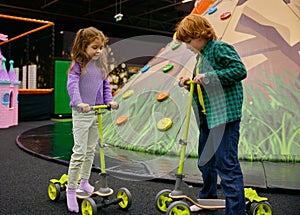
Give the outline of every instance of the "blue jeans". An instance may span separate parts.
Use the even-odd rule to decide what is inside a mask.
[[[198,167],[202,174],[203,180],[203,186],[199,193],[199,198],[218,198],[217,193],[217,175],[219,175],[221,180],[221,188],[226,199],[226,204],[225,215],[242,215],[246,214],[245,209],[244,187],[243,176],[238,158],[238,148],[239,136],[240,120],[237,121],[232,122],[210,129],[208,129],[206,122],[201,126],[200,131],[198,154]]]

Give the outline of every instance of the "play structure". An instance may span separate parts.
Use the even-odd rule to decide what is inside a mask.
[[[1,29],[3,34],[0,35],[0,45],[1,51],[8,57],[6,58],[14,59],[14,71],[19,82],[17,100],[18,98],[18,120],[21,121],[49,119],[53,112],[53,98],[52,96],[53,86],[50,88],[52,80],[48,77],[53,77],[52,70],[52,60],[49,60],[49,56],[54,56],[54,48],[50,48],[54,45],[54,38],[54,28],[48,30],[44,30],[54,25],[54,23],[46,21],[22,17],[0,14],[0,19],[5,23],[12,26],[22,23],[19,28],[7,28]],[[6,118],[9,116],[2,116]]]
[[[2,37],[2,41],[0,43],[0,47],[5,47],[6,50],[8,46],[9,47],[7,51],[11,58],[12,52],[15,55],[21,51],[25,50],[21,58],[20,62],[17,62],[18,68],[16,68],[22,72],[16,77],[20,78],[21,82],[20,88],[25,89],[31,89],[44,88],[43,84],[38,85],[37,63],[39,63],[42,54],[37,54],[34,60],[30,61],[29,57],[34,50],[40,47],[35,47],[35,43],[30,40],[30,36],[34,37],[33,35],[41,31],[54,25],[54,23],[47,21],[34,19],[15,16],[0,14],[0,19],[4,19],[12,25],[15,23],[24,23],[25,27],[15,31],[13,30],[10,31],[11,34],[9,38],[6,34],[0,34],[0,40]],[[18,41],[23,40],[26,48],[22,48],[18,46]],[[29,46],[30,41],[32,47]],[[53,37],[54,35],[49,34]],[[39,79],[44,78],[43,76]],[[13,52],[10,50],[13,49]]]
[[[1,34],[0,37],[3,38],[5,39],[3,40],[2,38],[2,42],[0,42],[0,46],[18,39],[28,35],[39,31],[54,25],[54,23],[48,21],[33,19],[21,17],[13,16],[2,14],[0,14],[0,18],[8,19],[10,20],[14,20],[26,23],[26,22],[31,23],[37,23],[42,25],[36,28],[35,28],[14,36],[8,39],[8,36],[4,34]]]
[[[0,50],[1,69],[0,70],[0,93],[1,97],[0,110],[0,128],[9,128],[7,127],[18,125],[18,90],[20,83],[20,82],[17,77],[13,66],[14,61],[12,60],[9,61],[10,67],[9,66],[9,71],[7,71],[6,66],[6,58],[2,55]]]

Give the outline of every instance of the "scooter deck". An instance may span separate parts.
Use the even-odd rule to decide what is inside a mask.
[[[80,190],[76,192],[76,197],[80,199],[83,199],[91,197],[96,196],[104,197],[109,196],[113,194],[113,190],[109,188],[111,190],[107,193],[102,193],[99,191],[95,191],[92,193],[88,193]]]
[[[171,193],[169,196],[173,199],[185,199],[192,203],[193,204],[203,209],[209,210],[224,209],[225,209],[226,205],[226,201],[223,199],[197,199],[197,201],[196,201],[189,197],[185,195],[176,196],[172,196]]]

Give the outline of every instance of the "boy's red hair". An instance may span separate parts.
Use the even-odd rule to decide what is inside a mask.
[[[217,37],[213,28],[209,22],[203,17],[201,15],[195,14],[191,14],[187,16],[184,19],[178,23],[176,27],[176,39],[188,43],[193,39],[204,39],[208,40],[217,39]]]

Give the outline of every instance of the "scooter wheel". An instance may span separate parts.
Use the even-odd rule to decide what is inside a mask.
[[[60,195],[60,185],[57,183],[50,183],[48,187],[48,196],[51,201],[57,201],[59,199]]]
[[[81,211],[82,215],[93,215],[97,214],[97,206],[95,202],[92,198],[86,198],[82,201],[81,206]]]
[[[118,204],[120,208],[125,210],[131,207],[132,201],[132,196],[128,189],[126,188],[120,188],[117,193],[117,198],[123,200],[118,203]]]
[[[258,215],[262,214],[267,215],[272,215],[272,209],[270,204],[266,201],[261,201],[263,202],[253,202],[250,207],[249,211],[249,215]]]
[[[155,200],[157,209],[162,212],[166,212],[170,203],[174,200],[173,199],[169,197],[169,195],[172,191],[168,189],[163,189],[165,190],[162,190],[156,195]]]
[[[189,207],[189,206],[186,202],[180,201],[174,201],[176,202],[172,202],[169,206],[167,210],[166,215],[182,215],[180,214],[190,215],[191,213]]]

